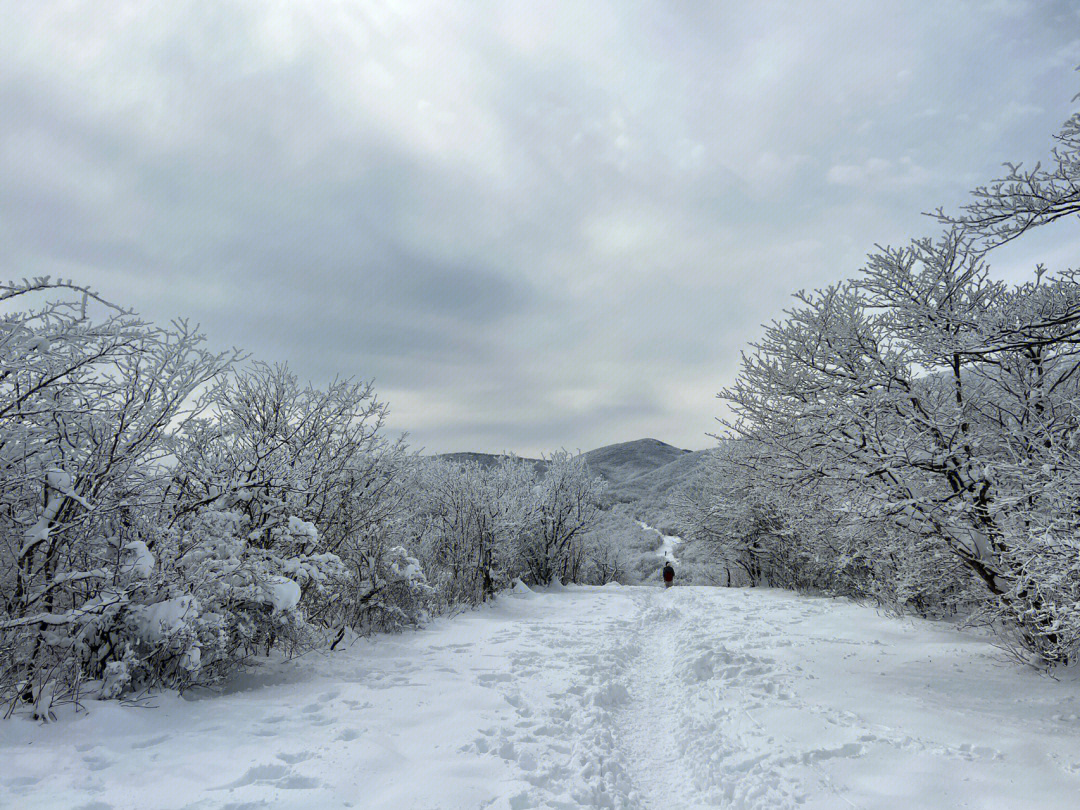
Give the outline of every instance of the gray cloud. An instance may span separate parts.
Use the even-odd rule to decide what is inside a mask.
[[[934,230],[918,212],[959,202],[1006,159],[1037,159],[1070,109],[1080,48],[1074,4],[981,2],[861,4],[484,3],[200,4],[29,4],[0,2],[0,249],[11,276],[49,273],[75,277],[158,320],[189,315],[220,345],[237,344],[321,382],[339,373],[372,378],[393,409],[393,425],[430,450],[514,450],[527,454],[562,446],[582,448],[648,435],[693,447],[705,446],[721,406],[712,395],[735,374],[739,349],[786,304],[789,292],[851,274],[875,242],[895,242]],[[1032,256],[1012,251],[1002,272],[1020,274]]]

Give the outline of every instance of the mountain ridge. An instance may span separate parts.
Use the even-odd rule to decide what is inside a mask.
[[[604,446],[578,454],[593,471],[614,487],[619,487],[641,476],[653,473],[676,460],[694,452],[679,448],[654,438],[643,438]],[[464,451],[439,454],[433,457],[460,463],[473,462],[487,468],[512,455]],[[518,457],[520,461],[531,464],[541,475],[547,468],[547,460],[524,457]]]

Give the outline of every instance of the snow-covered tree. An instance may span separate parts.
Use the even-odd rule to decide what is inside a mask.
[[[206,352],[201,335],[180,320],[167,329],[153,327],[74,283],[40,279],[0,285],[0,302],[9,313],[0,319],[0,630],[7,651],[0,674],[2,696],[40,704],[50,684],[76,684],[83,675],[99,676],[119,653],[108,640],[112,627],[121,622],[140,624],[131,616],[147,607],[147,581],[153,577],[155,533],[145,516],[164,502],[171,433],[206,407],[205,388],[227,368],[233,356]],[[132,632],[154,634],[154,616]]]
[[[729,425],[755,459],[757,480],[803,499],[812,492],[841,519],[836,536],[856,539],[857,554],[839,553],[836,564],[860,560],[870,583],[896,578],[885,591],[894,595],[913,594],[911,572],[930,575],[933,567],[920,563],[950,555],[980,581],[994,613],[1017,628],[1026,645],[1048,662],[1068,661],[1080,652],[1080,628],[1074,607],[1080,595],[1080,557],[1076,537],[1060,510],[1069,508],[1080,408],[1077,367],[1080,338],[1080,278],[1072,269],[1051,273],[1039,265],[1029,281],[1013,286],[991,277],[986,248],[1072,212],[1077,145],[1075,117],[1061,136],[1054,172],[1013,170],[1006,180],[976,192],[976,201],[943,237],[876,251],[858,278],[812,293],[799,293],[797,305],[769,327],[744,360],[739,380],[723,393],[736,417]],[[938,578],[941,594],[964,592],[951,575]],[[886,532],[859,532],[858,523],[890,526]],[[918,598],[935,602],[933,587]]]
[[[1046,167],[1040,163],[1029,169],[1018,163],[1006,163],[1006,175],[986,185],[980,186],[972,192],[973,199],[958,216],[938,209],[936,216],[942,222],[957,226],[982,249],[990,249],[1022,236],[1030,229],[1080,214],[1080,112],[1069,118],[1055,138],[1057,142]]]
[[[323,389],[300,385],[288,369],[255,363],[239,371],[237,353],[213,354],[204,349],[202,336],[182,321],[158,329],[75,284],[42,279],[0,285],[0,384],[0,688],[0,696],[10,707],[29,702],[41,710],[89,680],[107,697],[142,686],[208,683],[230,675],[249,655],[321,643],[346,628],[367,629],[413,624],[426,614],[433,593],[411,549],[410,477],[415,465],[402,443],[383,439],[384,408],[368,384],[340,380]]]
[[[534,516],[530,530],[522,536],[518,551],[521,568],[530,582],[547,584],[558,578],[575,581],[579,578],[582,555],[580,541],[583,534],[595,524],[600,512],[600,497],[604,488],[603,480],[590,472],[582,457],[561,450],[547,458],[547,470],[533,490]]]
[[[223,380],[214,391],[211,414],[180,435],[174,478],[177,506],[171,521],[210,506],[240,515],[247,557],[262,559],[269,576],[289,577],[299,585],[311,618],[325,628],[357,623],[382,603],[374,596],[392,576],[389,551],[396,546],[388,531],[403,504],[402,480],[409,470],[403,444],[386,441],[380,433],[387,408],[375,398],[371,384],[337,380],[324,390],[302,385],[286,367],[255,363]]]
[[[508,456],[495,465],[484,467],[476,462],[458,463],[440,459],[427,460],[424,464],[419,485],[425,554],[438,574],[440,595],[448,603],[480,604],[517,576],[514,552],[521,534],[530,523],[533,511],[531,496],[535,475],[530,464]]]

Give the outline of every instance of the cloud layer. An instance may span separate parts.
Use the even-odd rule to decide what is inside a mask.
[[[75,277],[159,320],[185,315],[200,322],[217,345],[237,344],[320,382],[339,374],[372,378],[393,409],[393,425],[429,451],[584,449],[645,435],[700,448],[722,407],[713,394],[733,378],[740,350],[795,290],[852,274],[875,243],[899,241],[934,229],[918,212],[955,203],[1005,161],[1043,156],[1077,89],[1080,19],[1072,2],[832,3],[385,3],[0,3],[0,251],[9,276],[49,274]]]

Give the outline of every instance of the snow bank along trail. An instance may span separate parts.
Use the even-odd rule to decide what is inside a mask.
[[[20,720],[0,724],[0,807],[25,808],[436,808],[650,808],[680,810],[699,808],[1074,808],[1080,791],[1080,686],[1073,672],[1056,681],[1015,666],[982,639],[927,622],[892,619],[852,604],[761,589],[609,587],[508,593],[493,606],[437,623],[427,631],[362,641],[339,653],[312,655],[247,676],[224,694],[196,700],[158,696],[152,709],[101,702],[47,727]]]

